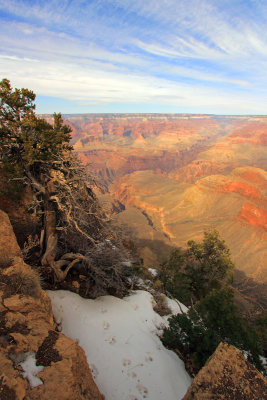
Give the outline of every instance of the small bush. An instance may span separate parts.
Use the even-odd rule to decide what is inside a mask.
[[[179,249],[175,249],[171,254],[168,261],[164,263],[159,277],[163,282],[165,290],[170,293],[179,300],[188,305],[191,303],[191,299],[195,301],[202,299],[214,289],[220,289],[225,282],[230,282],[232,278],[234,266],[230,257],[230,252],[225,243],[220,237],[218,232],[216,230],[212,231],[204,232],[204,238],[202,242],[198,243],[194,241],[189,241],[185,250]]]
[[[165,295],[162,294],[158,292],[156,292],[152,294],[156,303],[154,307],[153,306],[154,311],[160,315],[161,316],[169,315],[171,314],[171,310],[168,305],[167,302]]]
[[[12,265],[13,258],[9,255],[5,253],[6,254],[1,254],[0,266],[0,270],[3,269],[7,268]]]
[[[41,291],[40,278],[38,273],[29,266],[23,262],[23,260],[19,258],[15,258],[15,263],[8,268],[0,272],[0,288],[3,292],[3,297],[7,298],[16,294],[30,296],[36,298],[40,296]]]

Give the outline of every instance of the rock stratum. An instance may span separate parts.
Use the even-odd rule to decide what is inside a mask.
[[[201,239],[204,230],[216,227],[230,248],[236,267],[260,282],[267,282],[267,172],[267,117],[261,116],[160,115],[154,114],[119,114],[99,115],[65,115],[64,120],[73,128],[73,145],[81,160],[89,164],[89,169],[102,183],[102,197],[108,209],[114,216],[118,223],[130,226],[134,236],[139,238],[140,251],[146,265],[152,266],[164,259],[172,246],[184,246],[189,239]]]

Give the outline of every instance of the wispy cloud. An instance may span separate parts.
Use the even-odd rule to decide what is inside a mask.
[[[177,106],[177,113],[181,109],[191,111],[231,113],[264,113],[267,95],[267,34],[265,27],[267,12],[267,3],[259,0],[224,0],[216,2],[209,0],[134,0],[94,0],[90,1],[74,0],[32,0],[30,6],[28,0],[0,0],[0,74],[9,78],[14,84],[31,87],[41,95],[74,100],[78,104],[89,104],[99,104],[103,109],[110,104],[129,104],[129,112],[132,104],[152,104]]]

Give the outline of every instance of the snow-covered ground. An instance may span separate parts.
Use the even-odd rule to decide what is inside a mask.
[[[95,300],[83,299],[79,295],[65,291],[48,291],[52,304],[54,314],[57,322],[62,324],[62,332],[77,341],[84,349],[95,380],[101,392],[106,396],[106,400],[140,400],[144,399],[157,400],[178,400],[182,398],[191,383],[191,379],[185,370],[184,365],[177,355],[163,346],[157,334],[166,323],[166,317],[161,317],[154,311],[152,306],[153,298],[149,292],[139,291],[128,297],[121,299],[111,296],[103,296]],[[168,304],[174,313],[181,312],[179,307],[173,300],[168,300]]]

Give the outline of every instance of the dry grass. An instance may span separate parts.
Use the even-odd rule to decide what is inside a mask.
[[[40,279],[38,273],[25,264],[22,259],[17,258],[14,264],[8,268],[0,272],[0,289],[4,291],[3,297],[7,298],[8,297],[18,294],[23,295],[27,295],[33,297],[39,297],[41,290]]]
[[[154,299],[156,303],[156,304],[153,308],[155,312],[156,312],[161,316],[163,316],[171,314],[171,310],[168,305],[166,299],[166,298],[163,294],[156,291],[153,294]]]

